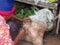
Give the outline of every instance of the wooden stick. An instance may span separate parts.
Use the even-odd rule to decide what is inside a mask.
[[[60,13],[59,11],[58,20],[56,32],[57,35],[59,31],[59,27],[60,19]]]
[[[55,17],[54,17],[53,21],[58,20],[56,19],[60,16],[58,15]]]

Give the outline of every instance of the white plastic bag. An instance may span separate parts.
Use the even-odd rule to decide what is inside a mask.
[[[54,17],[53,13],[49,10],[49,9],[45,8],[37,11],[35,11],[35,15],[31,16],[28,17],[33,21],[35,21],[47,23],[48,27],[46,28],[51,27],[47,30],[50,30],[53,26],[53,22],[52,21]]]
[[[36,4],[41,1],[42,2],[48,3],[50,1],[46,0],[34,0],[35,4]]]

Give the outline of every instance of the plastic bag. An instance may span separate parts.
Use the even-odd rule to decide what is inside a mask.
[[[41,1],[42,2],[48,3],[50,1],[46,0],[34,0],[35,4],[36,4]]]
[[[53,13],[52,13],[49,9],[45,8],[37,11],[35,11],[35,15],[31,16],[28,17],[33,21],[37,21],[47,23],[48,26],[47,29],[48,30],[52,29],[53,25],[53,21],[52,21],[54,17]],[[49,27],[51,28],[48,28]]]

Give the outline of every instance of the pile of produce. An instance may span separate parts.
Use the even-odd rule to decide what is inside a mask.
[[[34,0],[34,1],[36,4],[40,2],[41,1],[42,2],[49,3],[53,3],[57,2],[57,0]]]
[[[45,21],[47,24],[48,25],[47,30],[51,30],[53,26],[53,22],[52,21],[54,17],[53,13],[48,9],[46,8],[40,10],[40,9],[34,6],[29,5],[22,3],[17,2],[15,3],[17,8],[17,9],[15,13],[16,15],[17,16],[21,18],[28,17],[32,19],[30,20],[33,20],[38,21],[36,20],[41,21]]]
[[[56,2],[58,0],[47,0],[50,2]]]
[[[15,12],[16,16],[20,17],[21,18],[22,18],[33,15],[34,13],[34,9],[36,8],[30,5],[28,5],[23,3],[15,2],[16,7],[16,11]]]

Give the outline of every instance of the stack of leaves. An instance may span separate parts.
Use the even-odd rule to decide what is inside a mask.
[[[15,12],[16,16],[20,17],[21,18],[27,17],[33,15],[34,15],[34,13],[35,7],[24,3],[16,2],[15,3],[16,7],[16,11]]]

